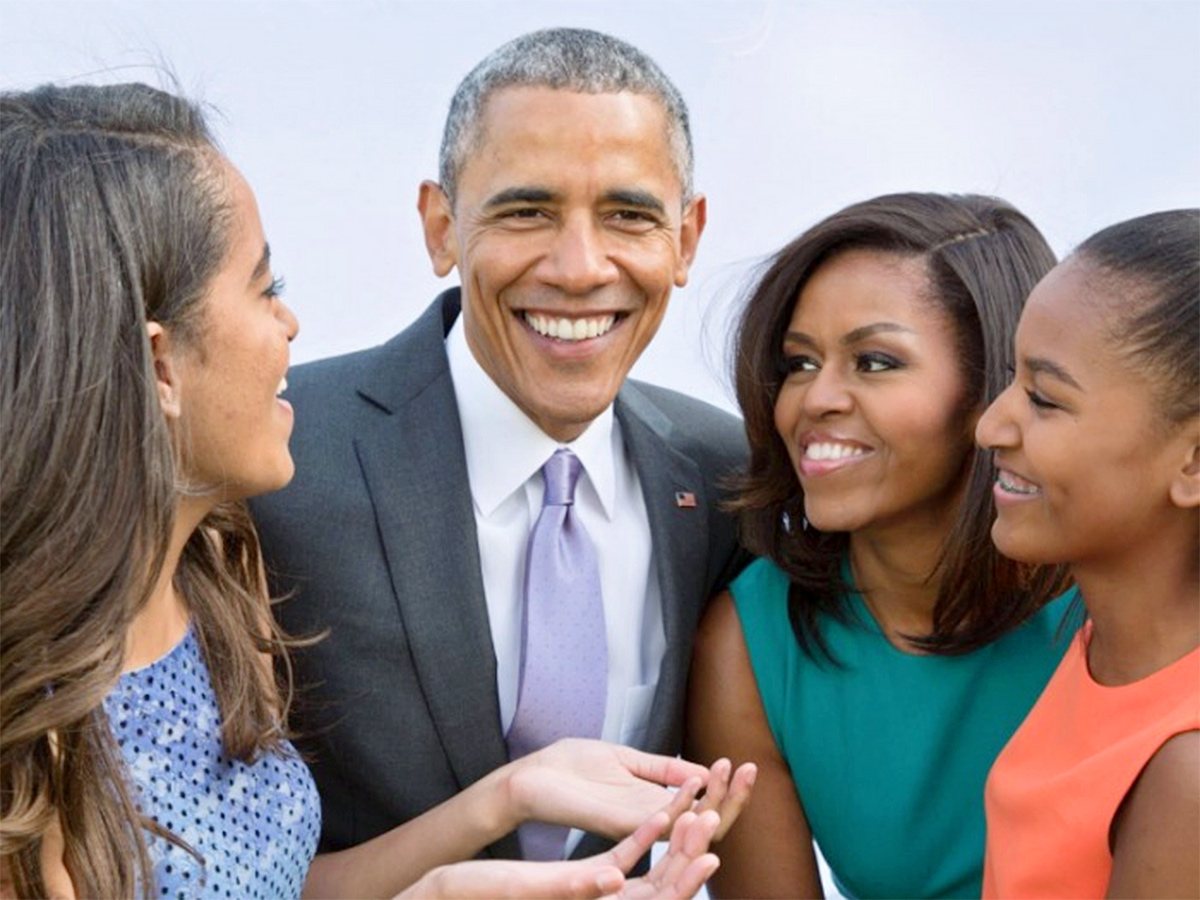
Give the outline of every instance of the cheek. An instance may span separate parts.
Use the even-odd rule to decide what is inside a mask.
[[[686,266],[681,274],[680,253],[672,235],[657,235],[650,244],[628,253],[618,252],[612,255],[614,263],[628,275],[630,279],[648,299],[648,303],[665,305],[669,293],[678,283],[682,274],[686,274]]]
[[[510,342],[505,333],[505,323],[502,318],[509,314],[494,305],[490,307],[477,298],[465,300],[462,315],[464,332],[469,346],[474,354],[481,359],[487,369],[492,373],[506,358]]]
[[[794,466],[798,459],[799,453],[795,437],[799,413],[802,407],[803,399],[801,391],[796,388],[789,388],[785,386],[780,392],[773,407],[773,421],[775,429],[786,450]]]
[[[491,302],[495,300],[495,294],[519,279],[533,265],[542,253],[535,237],[531,235],[517,236],[486,235],[468,238],[465,250],[459,261],[460,275],[465,283],[472,283],[479,291],[487,294],[486,301]]]

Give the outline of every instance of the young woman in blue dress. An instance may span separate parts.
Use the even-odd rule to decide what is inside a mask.
[[[294,470],[288,448],[293,412],[280,395],[298,322],[281,299],[253,193],[244,178],[217,149],[197,106],[145,85],[53,88],[0,95],[0,192],[6,221],[0,236],[0,409],[3,415],[0,552],[3,567],[0,858],[5,889],[18,896],[181,897],[390,896],[406,888],[417,896],[686,896],[696,891],[717,864],[707,849],[721,811],[729,821],[744,798],[744,779],[730,791],[730,766],[705,767],[590,741],[562,742],[500,769],[427,814],[357,848],[314,858],[321,810],[312,779],[286,737],[288,639],[273,624],[256,536],[241,500],[286,485]],[[576,826],[627,839],[599,858],[561,863],[482,861],[456,865],[529,818]],[[626,881],[624,874],[674,818],[670,850],[646,876]],[[703,809],[690,809],[702,784],[711,791]]]
[[[759,558],[710,606],[697,637],[685,754],[703,761],[726,756],[760,765],[755,800],[719,846],[723,864],[711,891],[729,897],[821,897],[814,837],[842,893],[854,897],[979,897],[984,846],[983,786],[990,763],[1033,703],[1067,645],[1055,640],[1068,605],[1060,572],[1024,568],[999,556],[989,539],[993,510],[990,466],[972,442],[976,419],[1009,378],[1012,337],[1024,298],[1055,260],[1039,231],[1013,206],[990,197],[900,193],[855,204],[811,227],[774,256],[747,300],[736,339],[736,386],[752,453],[737,502],[744,542]]]

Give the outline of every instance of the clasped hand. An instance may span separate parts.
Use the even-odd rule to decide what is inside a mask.
[[[533,820],[579,828],[617,841],[627,836],[658,810],[673,809],[671,788],[680,788],[690,779],[698,779],[703,795],[696,805],[694,812],[715,811],[720,820],[713,839],[720,840],[748,801],[756,774],[754,764],[744,764],[734,773],[729,760],[718,760],[711,769],[682,759],[646,753],[629,747],[588,739],[563,739],[513,763],[506,779],[510,809],[520,822]]]
[[[742,765],[734,774],[728,760],[720,760],[711,768],[595,741],[572,739],[559,742],[514,764],[508,783],[514,805],[528,818],[581,827],[607,835],[633,832],[609,851],[583,860],[545,863],[493,860],[469,862],[435,869],[400,897],[555,897],[579,900],[604,896],[642,900],[692,897],[719,866],[719,859],[707,849],[732,824],[748,800],[756,774],[753,764]],[[668,850],[644,876],[628,879],[624,876],[673,822]],[[665,797],[669,803],[646,816],[640,809]],[[629,830],[622,823],[642,818]],[[705,794],[699,802],[695,798],[703,786]]]

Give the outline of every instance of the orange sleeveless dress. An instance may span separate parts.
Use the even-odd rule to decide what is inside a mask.
[[[1108,841],[1111,822],[1128,791],[1152,755],[1172,736],[1200,728],[1200,648],[1135,683],[1113,687],[1096,684],[1087,669],[1086,650],[1092,627],[1090,620],[1081,628],[1034,707],[994,763],[985,787],[987,834],[983,887],[983,898],[1103,898],[1106,893],[1113,863]]]

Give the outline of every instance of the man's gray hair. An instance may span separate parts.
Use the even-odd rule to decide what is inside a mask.
[[[667,117],[667,136],[685,202],[692,194],[693,153],[688,114],[682,95],[653,60],[632,45],[606,34],[586,29],[554,28],[528,33],[508,42],[487,56],[463,79],[452,98],[444,130],[439,159],[440,186],[454,203],[457,178],[469,153],[476,150],[482,137],[482,115],[487,101],[494,92],[509,87],[544,87],[584,93],[612,93],[625,91],[647,95],[661,102]]]

